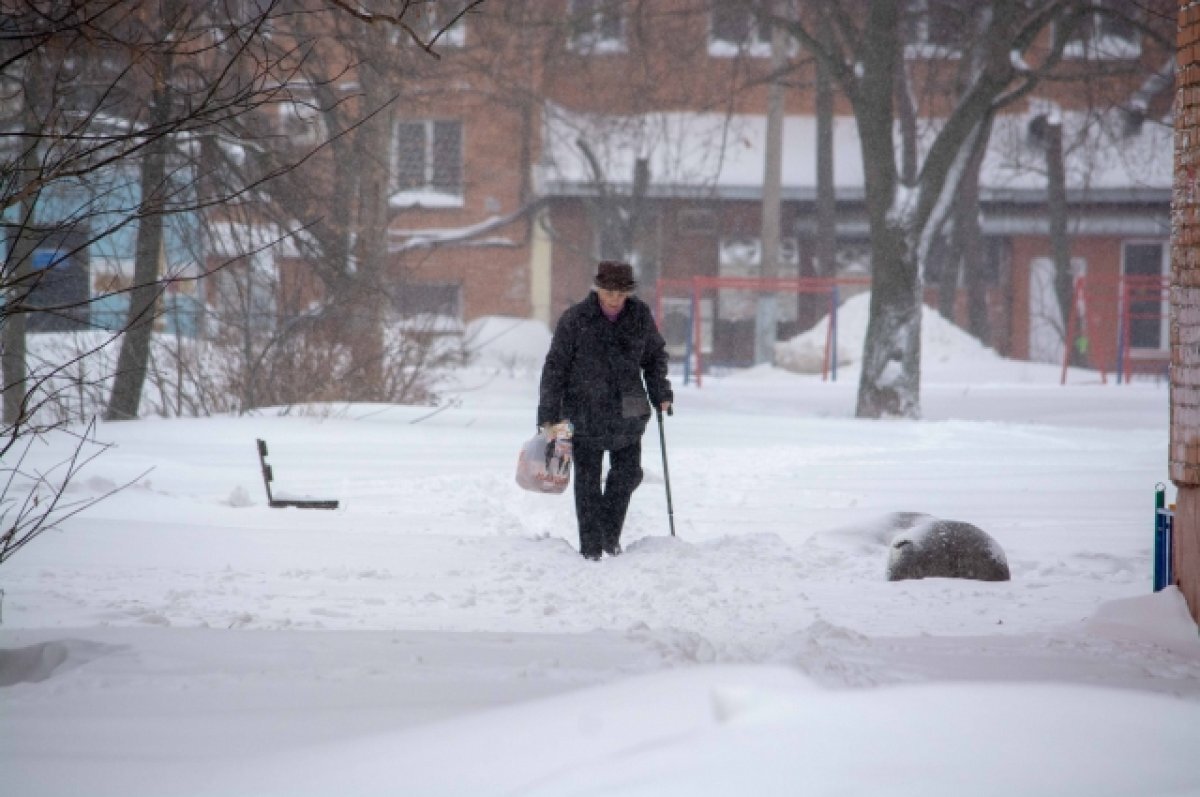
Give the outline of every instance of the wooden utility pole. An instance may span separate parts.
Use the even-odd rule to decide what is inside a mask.
[[[833,128],[834,106],[833,86],[828,66],[824,61],[818,61],[816,67],[816,125],[817,131],[816,174],[817,181],[815,257],[817,274],[822,277],[836,277],[836,251],[836,198],[834,182],[834,143]],[[822,17],[822,33],[831,36],[829,23]]]
[[[1066,339],[1070,332],[1067,328],[1073,294],[1073,280],[1068,229],[1068,213],[1063,145],[1063,134],[1060,114],[1056,111],[1046,116],[1045,135],[1045,152],[1047,175],[1047,199],[1051,246],[1055,271],[1054,286],[1057,303],[1062,315],[1060,321],[1063,330],[1064,344],[1074,350],[1074,341]]]
[[[761,234],[761,261],[760,276],[765,279],[778,278],[781,229],[781,203],[784,111],[782,73],[786,65],[786,35],[781,26],[775,25],[772,30],[771,43],[771,63],[772,77],[768,89],[768,104],[766,124]],[[759,293],[756,316],[755,359],[756,364],[773,362],[777,331],[777,294],[773,291],[764,290]]]

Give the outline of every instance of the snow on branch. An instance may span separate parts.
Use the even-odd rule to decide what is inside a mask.
[[[477,223],[456,228],[390,229],[389,253],[397,253],[443,246],[516,247],[520,243],[504,236],[490,236],[489,233],[509,225],[541,207],[544,200],[537,200],[510,214],[504,215],[492,215]]]

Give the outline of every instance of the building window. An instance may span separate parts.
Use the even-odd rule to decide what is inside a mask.
[[[718,273],[720,277],[745,278],[760,278],[762,274],[762,244],[758,237],[721,237],[718,246]],[[721,288],[718,292],[718,317],[724,321],[742,321],[754,318],[757,310],[758,298],[757,292],[743,289]],[[800,251],[798,239],[787,237],[780,239],[779,259],[776,277],[795,280],[799,275]],[[778,302],[778,320],[782,322],[792,322],[796,320],[796,302]]]
[[[707,208],[686,208],[678,211],[677,220],[677,228],[680,235],[697,236],[712,236],[716,234],[716,227],[717,221],[715,212]]]
[[[441,316],[461,320],[463,315],[462,286],[457,283],[433,283],[405,282],[399,287],[395,301],[395,308],[404,319],[419,316]]]
[[[1126,242],[1123,246],[1123,273],[1126,278],[1125,290],[1127,299],[1128,341],[1131,350],[1144,349],[1159,351],[1166,349],[1168,316],[1165,273],[1167,268],[1166,248],[1162,242]]]
[[[708,49],[710,55],[716,57],[732,57],[742,55],[757,57],[769,57],[771,53],[771,25],[758,17],[752,9],[744,4],[725,0],[713,0],[710,12],[710,31]],[[794,53],[796,46],[794,40],[788,37],[788,54]]]
[[[978,4],[975,0],[908,0],[903,23],[903,31],[906,56],[912,58],[954,57],[960,54],[973,35],[974,17]]]
[[[466,42],[466,16],[464,15],[455,20],[455,16],[462,10],[463,2],[444,4],[431,2],[420,4],[415,10],[413,29],[424,42],[429,42],[441,32],[434,45],[434,49],[441,47],[464,47]],[[453,21],[451,26],[442,33],[442,28]]]
[[[215,287],[215,296],[210,297],[215,311],[213,319],[226,334],[238,336],[266,333],[276,328],[278,317],[279,272],[276,262],[265,253],[255,253],[221,268],[216,274]]]
[[[692,298],[670,297],[663,297],[661,301],[663,314],[660,325],[666,345],[666,349],[673,359],[682,359],[695,350],[695,320],[694,315],[697,303],[701,319],[702,338],[700,347],[703,355],[711,355],[713,350],[713,318],[714,300],[710,298],[702,298],[694,304]]]
[[[314,99],[301,93],[295,92],[290,100],[279,103],[277,107],[276,126],[277,132],[288,144],[301,145],[314,145],[324,140],[325,136],[323,119]]]
[[[463,134],[461,122],[449,120],[405,120],[396,123],[393,145],[393,204],[414,204],[452,206],[461,206],[463,190]]]
[[[26,315],[27,332],[58,332],[84,329],[87,325],[90,282],[87,260],[77,243],[71,247],[34,249],[31,259],[33,275],[29,281],[22,280],[15,291],[19,293],[27,284],[30,288],[22,303],[28,308],[37,310]]]
[[[1118,16],[1109,11],[1098,11],[1085,15],[1070,32],[1063,53],[1066,58],[1109,60],[1135,59],[1141,55],[1141,42],[1137,26],[1125,16]],[[1119,12],[1124,4],[1109,0],[1101,4]]]
[[[622,0],[570,0],[569,12],[570,36],[569,43],[572,50],[591,53],[618,52],[625,52],[624,23],[621,7]]]

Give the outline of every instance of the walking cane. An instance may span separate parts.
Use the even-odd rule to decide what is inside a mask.
[[[676,536],[673,518],[673,509],[671,496],[664,430],[661,405],[656,410],[660,436],[660,447],[662,454],[663,468],[671,536]],[[673,407],[669,407],[667,411],[668,415],[673,415]]]

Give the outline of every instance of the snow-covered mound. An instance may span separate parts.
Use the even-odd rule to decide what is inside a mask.
[[[1173,585],[1155,593],[1111,601],[1101,604],[1085,622],[1087,632],[1096,636],[1125,641],[1138,641],[1181,652],[1196,660],[1200,660],[1200,636],[1197,632],[1197,624],[1191,619],[1186,601],[1178,587]]]
[[[509,372],[533,371],[540,368],[550,345],[551,333],[542,321],[503,316],[485,316],[473,321],[467,326],[465,344],[471,355],[472,365]]]
[[[1001,357],[993,350],[984,346],[981,342],[945,318],[933,308],[923,304],[921,338],[923,365],[957,362],[977,363],[983,360],[1000,361]],[[808,330],[790,339],[777,344],[775,350],[775,364],[780,368],[799,373],[820,373],[824,362],[829,322],[828,313]],[[847,300],[839,306],[837,317],[837,362],[839,367],[853,365],[860,361],[864,344],[869,313],[870,293],[866,292]]]

